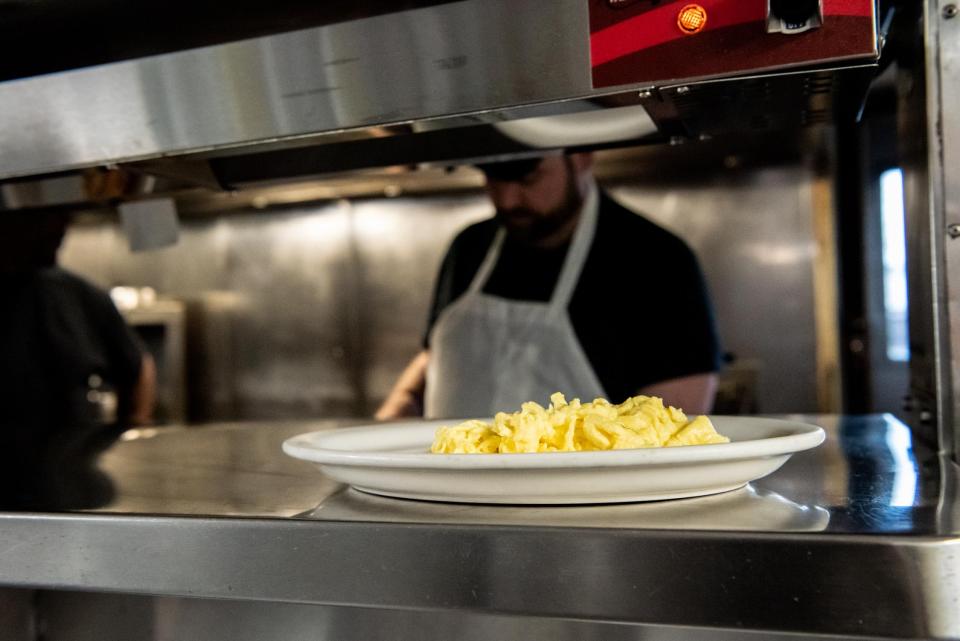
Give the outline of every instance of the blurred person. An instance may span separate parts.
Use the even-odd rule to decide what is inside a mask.
[[[526,400],[546,404],[553,391],[588,401],[600,396],[616,403],[636,394],[655,395],[691,414],[707,413],[712,407],[721,357],[706,285],[694,254],[681,239],[613,201],[598,189],[592,175],[593,155],[576,153],[479,166],[487,178],[486,191],[496,210],[494,217],[466,228],[454,239],[440,268],[423,349],[408,365],[375,416],[382,420],[421,415],[446,418],[489,417],[499,411],[516,411]]]
[[[110,481],[96,466],[97,457],[114,442],[127,427],[151,421],[155,391],[155,366],[106,293],[56,265],[56,258],[70,218],[62,212],[0,212],[0,291],[4,311],[0,318],[0,476],[0,509],[25,509],[48,510],[92,507],[109,502],[113,492]]]

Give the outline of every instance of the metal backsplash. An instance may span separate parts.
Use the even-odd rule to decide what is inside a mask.
[[[613,189],[614,197],[635,211],[645,212],[647,216],[685,239],[696,252],[710,287],[723,349],[735,358],[733,365],[755,374],[757,410],[764,412],[804,412],[818,408],[814,275],[816,250],[811,192],[813,177],[801,168],[760,171],[733,178],[716,178],[700,185],[677,190],[625,186]]]
[[[493,212],[483,195],[362,200],[185,222],[178,247],[131,255],[118,229],[108,223],[74,226],[61,253],[62,264],[106,287],[117,285],[148,286],[189,303],[188,383],[192,421],[370,415],[409,359],[419,349],[436,271],[446,246],[458,229]],[[804,168],[790,167],[737,173],[684,189],[623,183],[611,190],[615,197],[686,238],[699,255],[713,294],[723,346],[758,374],[757,410],[768,412],[810,411],[817,408],[813,284],[813,237],[809,193],[812,177]]]

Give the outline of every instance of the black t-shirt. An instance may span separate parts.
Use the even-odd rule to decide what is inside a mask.
[[[649,384],[683,376],[718,371],[720,364],[720,353],[709,297],[696,257],[680,238],[621,206],[605,195],[601,195],[595,238],[568,309],[573,328],[608,397],[613,402],[621,402]],[[506,240],[496,266],[482,291],[487,294],[516,300],[549,301],[569,246],[546,250],[520,246]],[[442,264],[435,291],[425,343],[428,348],[430,331],[443,309],[466,292],[489,249],[497,230],[497,222],[493,218],[467,227],[454,240]]]
[[[79,487],[89,476],[95,456],[113,442],[124,425],[103,423],[99,408],[88,396],[92,391],[115,392],[118,403],[117,416],[129,416],[133,390],[139,378],[143,352],[137,340],[107,294],[78,277],[58,268],[47,268],[24,276],[0,276],[0,297],[4,302],[4,312],[0,317],[0,475],[0,505],[16,506],[71,507],[63,495],[76,496],[86,488]]]

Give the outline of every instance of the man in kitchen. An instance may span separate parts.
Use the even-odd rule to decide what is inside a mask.
[[[493,218],[468,227],[455,238],[443,262],[437,282],[423,351],[411,361],[376,414],[382,420],[421,415],[433,418],[486,417],[501,411],[516,411],[524,401],[546,404],[553,391],[588,401],[600,396],[616,403],[638,394],[657,396],[691,414],[707,413],[712,406],[720,360],[718,342],[706,286],[695,256],[681,239],[620,205],[599,190],[592,175],[592,154],[570,153],[480,166],[487,179],[487,192],[497,212]]]
[[[155,380],[153,363],[106,293],[56,265],[56,257],[69,221],[69,214],[55,211],[23,212],[0,212],[0,292],[5,306],[0,321],[0,385],[4,399],[0,414],[0,509],[37,509],[48,510],[90,507],[105,503],[112,494],[112,484],[96,467],[96,457],[119,437],[124,428],[151,420]]]

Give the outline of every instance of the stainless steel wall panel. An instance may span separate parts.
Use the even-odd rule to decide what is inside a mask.
[[[482,194],[372,199],[184,222],[179,246],[131,255],[121,234],[110,224],[76,226],[70,231],[62,255],[63,264],[107,287],[115,285],[153,286],[162,294],[186,300],[192,313],[189,376],[193,420],[218,420],[370,415],[421,344],[438,266],[451,239],[461,228],[492,213],[492,207]],[[612,193],[624,203],[684,237],[698,254],[711,288],[723,345],[748,367],[759,366],[757,397],[759,412],[813,411],[817,408],[813,279],[814,249],[809,198],[810,172],[797,166],[707,179],[697,186],[617,182]]]
[[[465,198],[399,199],[347,202],[262,214],[237,215],[213,221],[192,221],[185,224],[177,247],[132,255],[121,233],[112,224],[80,225],[71,228],[60,256],[61,263],[106,288],[117,285],[151,286],[164,295],[186,300],[190,309],[189,382],[193,420],[209,420],[370,415],[395,378],[421,345],[434,279],[445,248],[457,230],[493,211],[485,199],[477,195]]]
[[[335,205],[305,216],[297,213],[281,214],[270,233],[264,234],[264,220],[245,218],[236,220],[231,232],[229,279],[231,291],[246,292],[243,314],[234,318],[236,382],[240,415],[283,416],[293,412],[306,416],[323,414],[352,415],[359,411],[360,390],[351,388],[350,361],[356,357],[355,345],[351,341],[351,330],[357,321],[349,297],[354,290],[357,266],[351,255],[348,207]]]
[[[199,410],[200,419],[362,414],[357,404],[361,396],[347,372],[357,351],[348,344],[356,319],[348,300],[355,290],[356,262],[350,252],[349,208],[343,204],[264,217],[241,216],[215,222],[201,222],[188,226],[176,247],[140,254],[130,254],[122,237],[109,226],[75,227],[67,239],[61,260],[105,287],[121,284],[155,287],[160,293],[186,300],[203,324],[192,333],[191,351],[205,351],[204,368],[190,370],[192,393],[205,395],[207,406]]]
[[[363,316],[365,372],[370,398],[376,401],[384,398],[409,360],[420,350],[438,269],[448,244],[457,232],[471,223],[492,215],[494,209],[484,197],[477,195],[469,197],[359,201],[353,207],[354,231],[359,259],[363,273],[360,301]]]
[[[794,167],[716,177],[678,189],[658,185],[620,186],[613,190],[614,197],[685,239],[698,256],[710,288],[723,348],[742,362],[759,366],[757,394],[760,412],[813,411],[817,407],[813,272],[815,250],[809,192],[813,177],[807,169]]]

